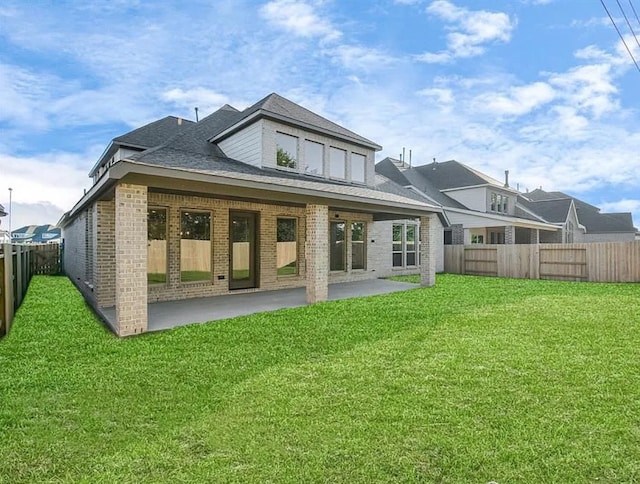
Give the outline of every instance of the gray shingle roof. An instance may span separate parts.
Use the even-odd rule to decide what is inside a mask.
[[[559,191],[547,192],[541,189],[537,189],[522,195],[528,199],[535,212],[540,214],[551,222],[557,221],[548,219],[544,212],[546,209],[549,217],[555,216],[558,222],[564,223],[566,220],[571,199],[574,203],[579,223],[586,228],[587,233],[608,233],[635,232],[631,213],[626,212],[622,213],[601,213],[599,208],[581,200]],[[564,209],[564,218],[561,217]]]
[[[343,194],[381,201],[405,203],[425,209],[430,205],[421,197],[416,197],[407,190],[377,178],[375,187],[356,186],[346,182],[338,182],[301,174],[285,172],[280,170],[255,167],[227,157],[217,145],[208,141],[213,133],[220,132],[236,122],[244,113],[222,108],[197,123],[191,125],[189,129],[171,138],[163,144],[129,157],[132,162],[248,181],[262,182],[280,186],[285,190],[291,187],[322,191],[328,194]]]
[[[522,196],[518,196],[518,202],[548,222],[553,223],[564,223],[567,219],[572,200],[569,198],[531,201]]]
[[[445,207],[453,208],[468,209],[464,205],[438,190],[430,180],[428,171],[419,170],[415,167],[400,168],[396,163],[400,163],[399,160],[394,160],[388,157],[376,164],[376,171],[402,186],[413,186],[432,200]]]
[[[455,160],[443,162],[436,162],[414,167],[417,172],[426,176],[436,189],[440,190],[490,184],[494,184],[498,182],[478,172]]]
[[[169,116],[150,123],[118,137],[114,138],[113,142],[118,144],[145,148],[149,148],[157,146],[165,142],[172,137],[186,131],[195,124],[194,122],[172,116]]]
[[[331,133],[340,138],[345,138],[351,141],[379,150],[381,147],[372,141],[357,134],[275,93],[272,93],[240,113],[241,115],[234,124],[242,126],[243,122],[248,120],[252,115],[259,112],[265,116],[273,115],[278,119],[283,118],[294,124],[302,124],[309,127],[325,131]],[[216,133],[211,135],[210,139],[214,139],[220,133]]]

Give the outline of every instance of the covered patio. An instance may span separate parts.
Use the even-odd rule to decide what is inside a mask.
[[[302,287],[288,289],[240,293],[153,303],[148,304],[148,331],[158,331],[195,323],[201,323],[287,308],[307,306],[306,289]],[[377,295],[391,293],[420,287],[420,285],[383,279],[371,279],[361,281],[329,284],[328,300],[336,300]],[[116,326],[116,310],[113,306],[97,310],[100,317],[114,330]]]

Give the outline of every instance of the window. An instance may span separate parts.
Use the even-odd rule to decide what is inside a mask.
[[[508,197],[500,194],[495,193],[491,193],[490,211],[495,212],[508,213]]]
[[[167,282],[167,210],[164,208],[149,208],[147,218],[147,231],[148,235],[147,256],[147,280],[149,284],[163,284]]]
[[[365,163],[366,159],[364,155],[353,153],[351,155],[351,181],[363,183],[365,182]]]
[[[186,211],[181,211],[181,218],[180,264],[181,278],[181,282],[206,281],[211,280],[212,265],[211,262],[211,216],[209,212]]]
[[[471,237],[471,243],[474,244],[484,244],[484,235],[478,234],[472,234]]]
[[[407,266],[416,266],[416,225],[406,225],[406,243],[405,245],[406,263]]]
[[[297,163],[298,137],[293,136],[278,132],[276,133],[277,151],[277,166],[280,167],[294,169],[297,167]]]
[[[416,255],[417,253],[417,240],[418,228],[416,224],[394,224],[392,231],[392,267],[417,266],[417,261]]]
[[[335,178],[346,179],[346,152],[347,151],[332,147],[330,149],[330,168],[329,173],[330,177]]]
[[[345,233],[345,222],[330,222],[330,270],[333,271],[342,271],[346,270],[346,266],[345,262],[346,258]]]
[[[290,275],[298,274],[297,247],[297,220],[294,218],[277,218],[277,276]]]
[[[362,222],[353,222],[351,225],[351,235],[352,257],[351,269],[366,269],[366,262],[365,239],[366,241],[365,224]]]
[[[324,173],[323,164],[324,166],[324,145],[320,143],[314,142],[309,140],[305,140],[305,172],[309,174],[318,175],[322,176]]]
[[[505,242],[505,236],[504,232],[500,232],[492,231],[489,234],[490,244],[504,244]]]

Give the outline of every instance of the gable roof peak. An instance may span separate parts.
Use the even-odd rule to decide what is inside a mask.
[[[308,130],[335,137],[379,151],[383,148],[372,141],[357,134],[343,127],[276,93],[273,92],[251,106],[242,111],[238,120],[224,131],[213,136],[209,141],[216,142],[221,140],[254,122],[257,118],[266,117],[281,122],[301,127]]]

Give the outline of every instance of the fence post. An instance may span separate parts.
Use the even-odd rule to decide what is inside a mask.
[[[3,294],[5,309],[4,319],[5,321],[5,331],[8,335],[13,319],[14,311],[13,282],[13,254],[12,250],[13,248],[11,244],[3,244],[4,260],[4,289]]]
[[[23,291],[23,250],[21,245],[16,245],[16,267],[14,268],[15,272],[16,282],[16,294],[14,294],[14,300],[15,302],[14,309],[17,309],[20,305],[22,301]]]

